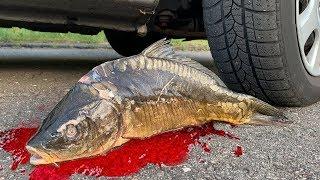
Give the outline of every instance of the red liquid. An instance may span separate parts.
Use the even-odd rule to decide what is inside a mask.
[[[11,166],[11,170],[16,170],[19,164],[25,164],[29,162],[30,155],[29,154],[25,148],[27,142],[31,137],[38,130],[35,128],[20,128],[18,129],[14,129],[2,132],[0,132],[0,148],[2,148],[7,152],[11,154],[13,162]]]
[[[26,172],[26,170],[25,169],[21,169],[20,172],[20,173],[24,175]]]
[[[211,152],[211,149],[207,143],[203,143],[202,146],[203,150],[206,152]]]
[[[210,152],[209,146],[205,143],[199,142],[199,138],[207,135],[214,134],[231,138],[237,138],[223,131],[214,129],[212,123],[200,127],[188,128],[179,131],[166,133],[143,140],[132,140],[120,147],[111,151],[105,155],[89,158],[59,163],[59,168],[52,165],[46,165],[38,166],[30,173],[30,179],[67,179],[74,173],[95,176],[123,176],[135,173],[148,164],[164,165],[171,166],[179,164],[188,158],[189,146],[190,145],[199,143],[204,149],[204,151]],[[36,132],[36,128],[19,128],[0,133],[0,146],[6,151],[13,155],[13,160],[12,169],[16,169],[19,164],[24,164],[28,162],[30,156],[25,149],[25,145],[29,138]]]
[[[243,154],[243,150],[241,146],[237,146],[234,152],[234,154],[238,157],[242,156]]]

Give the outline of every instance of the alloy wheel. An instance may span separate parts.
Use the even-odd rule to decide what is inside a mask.
[[[302,58],[305,67],[308,72],[313,76],[320,76],[320,11],[319,6],[320,0],[297,0],[297,11],[296,9],[298,39]]]

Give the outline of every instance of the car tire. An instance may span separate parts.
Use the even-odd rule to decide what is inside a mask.
[[[313,103],[319,100],[320,94],[320,76],[313,76],[307,71],[303,62],[302,57],[304,52],[300,51],[298,36],[298,32],[296,23],[298,14],[296,8],[300,7],[298,0],[203,0],[204,18],[204,22],[209,43],[210,48],[221,77],[229,88],[238,92],[246,93],[252,95],[276,105],[289,106],[305,106]]]
[[[153,43],[158,40],[155,36],[154,34],[146,34],[148,35],[142,37],[138,36],[136,32],[129,32],[113,30],[105,30],[105,34],[108,41],[111,46],[115,51],[121,55],[126,56],[130,56],[135,55],[140,53],[147,47]]]

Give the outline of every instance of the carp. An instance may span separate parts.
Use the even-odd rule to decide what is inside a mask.
[[[212,121],[221,121],[236,125],[246,124],[263,125],[281,124],[289,122],[282,111],[257,98],[229,90],[217,75],[199,63],[188,58],[178,56],[170,45],[168,40],[162,39],[148,47],[141,54],[104,63],[94,68],[81,78],[67,94],[46,117],[38,131],[27,144],[26,148],[31,154],[30,163],[35,165],[42,164],[54,164],[64,161],[100,155],[133,139],[144,139],[162,133],[176,130],[190,126],[199,126]]]

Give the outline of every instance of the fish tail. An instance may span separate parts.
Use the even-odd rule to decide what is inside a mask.
[[[283,111],[267,103],[256,98],[254,98],[253,101],[253,108],[255,109],[255,113],[254,114],[248,123],[248,124],[257,125],[282,125],[290,123],[292,123],[286,116]]]

